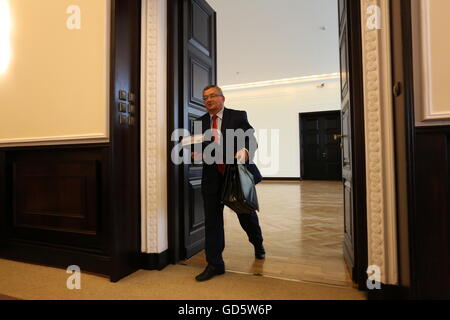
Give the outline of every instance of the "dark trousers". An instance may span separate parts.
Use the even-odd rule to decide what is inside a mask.
[[[217,266],[224,266],[222,255],[225,245],[223,212],[224,206],[220,201],[220,196],[219,192],[215,193],[207,193],[203,192],[203,196],[205,213],[205,247],[206,259],[208,263]],[[246,233],[250,241],[254,246],[258,246],[262,245],[263,239],[261,230],[256,212],[251,213],[253,214],[237,214],[240,224]]]

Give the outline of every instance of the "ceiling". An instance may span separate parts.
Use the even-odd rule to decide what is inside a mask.
[[[339,72],[339,44],[337,0],[207,0],[217,13],[218,84],[222,86],[228,85],[333,73]]]

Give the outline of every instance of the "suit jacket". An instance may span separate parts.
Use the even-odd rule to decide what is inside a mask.
[[[249,149],[249,163],[246,163],[247,169],[253,174],[255,181],[255,185],[263,179],[257,167],[253,162],[254,155],[257,147],[257,143],[254,134],[254,130],[247,120],[247,112],[224,108],[221,127],[221,134],[220,146],[222,150],[226,150],[227,144],[227,139],[226,130],[231,129],[236,130],[241,129],[245,132],[249,132],[250,134],[246,135],[244,141],[241,139],[234,139],[234,148],[233,159],[236,152],[244,148]],[[219,181],[219,177],[217,173],[217,168],[216,164],[209,165],[205,163],[203,164],[202,187],[202,191],[205,193],[217,193],[221,186]],[[207,113],[199,119],[202,123],[202,127],[203,135],[207,130],[211,129],[211,116]],[[203,150],[211,143],[215,142],[203,142]],[[224,163],[226,163],[225,152],[219,155],[223,158]]]

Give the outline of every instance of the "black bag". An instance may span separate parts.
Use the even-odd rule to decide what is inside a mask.
[[[254,177],[248,170],[244,164],[232,164],[226,166],[224,174],[224,181],[221,196],[222,203],[237,213],[247,213],[249,214],[259,210],[259,205],[255,185]]]

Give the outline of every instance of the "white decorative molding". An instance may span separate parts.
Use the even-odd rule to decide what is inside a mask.
[[[142,28],[141,107],[141,233],[142,239],[141,251],[147,253],[159,253],[167,249],[168,245],[167,234],[167,173],[166,166],[167,162],[166,151],[166,46],[166,2],[162,0],[143,0],[142,5]]]
[[[421,74],[419,79],[420,95],[418,103],[420,103],[421,109],[417,115],[418,117],[417,121],[435,121],[450,120],[450,110],[446,111],[440,111],[436,110],[438,106],[433,95],[433,88],[435,79],[433,78],[432,43],[431,16],[430,0],[420,0],[412,6],[418,5],[418,17],[416,17],[420,31],[419,32],[418,47],[416,51],[418,58],[419,66],[417,71],[417,75]],[[447,76],[448,73],[448,69],[443,70]],[[439,70],[433,70],[437,72]]]
[[[291,85],[301,83],[308,83],[329,80],[340,80],[340,73],[333,73],[331,74],[326,74],[307,76],[291,78],[271,80],[248,83],[231,85],[221,86],[222,90],[227,91],[246,89],[276,86],[285,85]]]
[[[364,81],[365,128],[366,140],[366,177],[367,199],[368,247],[368,265],[375,265],[381,268],[381,279],[384,284],[398,284],[397,247],[395,191],[395,178],[393,122],[393,112],[391,70],[390,45],[389,4],[388,0],[363,0],[361,6],[363,51]],[[371,17],[373,5],[380,8],[381,29],[369,29],[366,22]]]
[[[109,142],[109,136],[104,134],[87,134],[85,135],[71,135],[65,136],[43,137],[28,138],[16,139],[0,139],[0,148],[5,147],[30,146],[62,145],[73,144],[81,144],[104,143]]]

